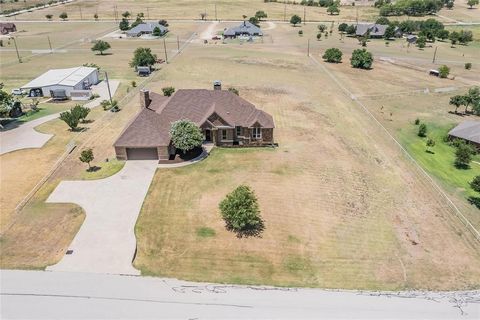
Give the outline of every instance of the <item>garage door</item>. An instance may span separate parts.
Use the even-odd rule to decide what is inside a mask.
[[[127,148],[127,159],[130,160],[158,160],[158,156],[157,149],[155,148]]]

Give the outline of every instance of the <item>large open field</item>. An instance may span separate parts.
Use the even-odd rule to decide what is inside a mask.
[[[17,19],[44,20],[46,14],[52,14],[54,20],[60,20],[58,16],[63,12],[67,12],[69,20],[92,20],[95,14],[99,15],[99,19],[120,20],[122,12],[129,11],[134,16],[142,11],[147,19],[200,19],[200,13],[207,13],[207,20],[241,20],[243,15],[252,16],[258,10],[264,10],[268,15],[268,19],[283,21],[288,21],[292,15],[297,14],[303,18],[305,13],[306,21],[366,21],[377,19],[379,10],[373,7],[373,3],[366,1],[356,2],[357,6],[343,5],[339,15],[331,15],[327,13],[325,7],[306,7],[298,5],[271,2],[266,4],[263,0],[240,0],[236,1],[222,0],[207,0],[203,1],[183,0],[169,0],[165,1],[151,0],[142,1],[124,0],[117,1],[111,0],[78,0],[71,3],[31,12],[10,19]],[[467,0],[460,0],[455,3],[455,7],[451,10],[444,9],[439,12],[437,18],[445,22],[480,22],[479,9],[471,9],[466,5]],[[390,17],[394,20],[397,19],[401,20],[405,17]],[[410,17],[410,19],[422,19],[422,17]]]
[[[15,224],[2,234],[1,266],[11,268],[43,268],[58,261],[83,221],[84,213],[75,205],[44,204],[45,200],[60,180],[102,178],[119,170],[121,163],[108,164],[103,160],[114,157],[112,143],[138,109],[136,89],[129,84],[133,80],[158,93],[166,85],[178,88],[210,88],[213,80],[221,80],[225,88],[236,87],[244,98],[272,114],[276,122],[275,137],[280,147],[273,149],[215,149],[205,161],[188,167],[157,170],[136,226],[138,252],[134,264],[144,274],[206,281],[342,288],[391,289],[414,288],[443,289],[476,288],[480,286],[480,251],[472,235],[455,216],[455,211],[445,198],[366,111],[370,111],[393,136],[427,168],[429,159],[418,151],[423,142],[416,141],[412,122],[417,117],[429,124],[433,132],[459,122],[459,118],[448,113],[448,97],[480,82],[478,71],[478,42],[453,48],[447,43],[437,42],[437,62],[432,64],[433,46],[421,50],[406,46],[403,40],[390,41],[388,47],[383,40],[371,40],[366,48],[375,55],[374,69],[368,71],[352,69],[348,61],[352,51],[360,46],[356,39],[339,36],[336,31],[326,39],[315,40],[316,28],[314,24],[294,28],[286,24],[264,23],[265,41],[253,43],[205,44],[197,37],[182,52],[143,83],[127,65],[136,47],[148,46],[163,59],[163,42],[134,39],[109,39],[112,55],[100,56],[90,52],[91,40],[107,36],[116,27],[112,22],[32,23],[18,23],[25,32],[18,35],[24,63],[18,64],[11,44],[0,51],[2,78],[8,90],[21,85],[47,69],[88,62],[97,64],[113,78],[123,81],[118,97],[124,110],[117,114],[95,110],[87,130],[74,137],[58,119],[37,128],[56,135],[42,150],[23,150],[0,156],[3,183],[14,186],[13,197],[2,192],[2,226]],[[239,184],[249,184],[257,194],[266,228],[261,238],[238,238],[226,230],[218,209],[218,202]],[[182,46],[194,32],[200,36],[221,30],[232,23],[221,23],[212,27],[210,23],[172,22],[167,40],[167,54],[176,54],[178,34]],[[479,211],[465,199],[471,192],[463,180],[453,187],[435,171],[427,170],[452,200],[476,227],[480,227]],[[49,170],[73,138],[78,146],[20,213],[14,213],[13,208]],[[196,2],[190,6],[174,6],[173,1],[166,1],[161,10],[152,3],[151,15],[168,18],[184,15],[195,19],[205,4]],[[89,177],[77,157],[83,147],[94,147],[97,164],[104,169]],[[111,1],[82,1],[82,15],[93,14],[107,15]],[[233,19],[241,18],[246,1],[230,2],[227,10],[217,1],[217,14]],[[332,65],[320,61],[324,50],[335,45],[344,52],[344,63]],[[451,67],[456,80],[445,80],[429,77],[425,71],[444,63]],[[282,19],[284,5],[259,2],[251,12],[267,7],[273,18]],[[31,50],[48,49],[47,34],[63,52],[36,54]],[[118,10],[148,11],[128,1],[117,1]],[[46,10],[17,17],[42,18]],[[474,165],[464,180],[480,172]],[[464,62],[474,63],[471,71],[463,69]],[[83,31],[77,33],[63,27],[71,25]],[[453,87],[449,93],[434,90]],[[76,19],[79,12],[73,10],[69,15]],[[478,39],[478,28],[469,27]],[[309,39],[311,57],[306,56]]]

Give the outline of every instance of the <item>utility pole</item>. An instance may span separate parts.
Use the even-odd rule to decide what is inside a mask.
[[[438,49],[438,45],[437,47],[436,45],[433,57],[432,63],[435,63],[437,50]]]
[[[217,16],[217,5],[215,2],[214,6],[215,10],[215,20],[218,21]]]
[[[79,6],[80,16],[80,20],[83,20],[82,11],[81,6]]]
[[[179,53],[180,49],[179,36],[177,34],[177,50]]]
[[[21,57],[20,57],[16,41],[16,39],[14,36],[13,39],[16,51],[17,56],[19,63],[22,63]]]
[[[284,9],[284,21],[286,21],[286,4],[285,2]]]
[[[118,6],[114,5],[114,16],[115,22],[118,22],[118,18],[117,7]]]
[[[311,40],[307,39],[307,56],[310,56],[310,41]]]
[[[165,37],[163,40],[164,48],[165,58],[165,62],[168,63],[168,59],[166,45]]]
[[[304,22],[304,26],[306,23],[306,7],[304,7],[304,20],[303,18]]]
[[[53,51],[51,43],[49,36],[47,36],[48,41],[50,49],[50,53],[53,53]]]
[[[147,9],[147,20],[150,20],[149,13],[149,7],[145,8]]]
[[[356,7],[356,24],[358,27],[358,7]]]
[[[110,101],[111,106],[113,103],[111,93],[109,82],[108,75],[106,71],[105,72],[105,76],[108,90]]]

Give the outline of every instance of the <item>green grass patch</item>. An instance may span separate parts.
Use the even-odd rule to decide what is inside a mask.
[[[196,232],[197,236],[204,238],[214,237],[216,234],[215,230],[211,228],[205,227],[199,227],[201,228],[197,228]]]
[[[417,135],[418,130],[418,126],[412,124],[410,127],[404,129],[399,132],[400,139],[403,145],[408,151],[421,165],[426,171],[435,177],[448,189],[454,192],[459,192],[466,197],[475,196],[479,196],[469,185],[475,176],[480,175],[480,165],[472,161],[469,169],[459,169],[454,166],[455,156],[455,148],[442,140],[452,127],[448,125],[439,126],[432,123],[426,123],[428,130],[426,135],[436,141],[436,145],[431,150],[433,153],[426,152],[426,142],[427,138],[422,138]],[[480,157],[476,154],[473,160],[480,162]]]
[[[287,239],[289,243],[301,243],[300,239],[299,239],[296,237],[292,235],[288,235]]]
[[[95,163],[92,164],[92,167],[96,167],[100,169],[89,171],[85,170],[82,174],[82,180],[93,180],[106,178],[111,176],[115,174],[121,170],[125,164],[125,161],[121,161],[114,159],[107,162]]]
[[[61,112],[68,110],[74,107],[77,104],[82,105],[85,103],[82,101],[67,101],[69,102],[57,103],[43,103],[39,105],[36,111],[29,110],[25,114],[18,118],[19,121],[26,122],[38,119],[42,117]]]
[[[295,274],[301,274],[308,273],[309,270],[312,270],[312,266],[310,260],[300,256],[294,255],[290,255],[284,259],[283,264],[284,269],[290,273]]]

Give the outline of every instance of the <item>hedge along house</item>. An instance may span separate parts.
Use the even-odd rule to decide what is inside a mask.
[[[99,74],[96,68],[80,66],[82,67],[78,67],[65,69],[51,69],[20,88],[28,91],[28,97],[50,97],[54,98],[59,97],[71,98],[75,100],[85,100],[90,98],[91,94],[90,89],[91,85],[97,84],[99,81]]]
[[[172,145],[169,131],[173,122],[183,119],[191,120],[201,128],[206,143],[212,143],[217,146],[262,146],[273,145],[274,141],[273,133],[274,123],[272,116],[256,107],[244,99],[229,91],[221,90],[221,86],[217,84],[214,90],[198,89],[180,89],[171,97],[167,97],[145,90],[140,91],[140,98],[141,110],[133,120],[124,130],[114,144],[117,158],[123,160],[166,160],[176,153],[176,148]]]
[[[223,34],[224,38],[235,38],[241,36],[253,37],[254,36],[263,36],[263,34],[260,28],[251,23],[247,21],[243,21],[239,26],[233,27],[225,30]]]

